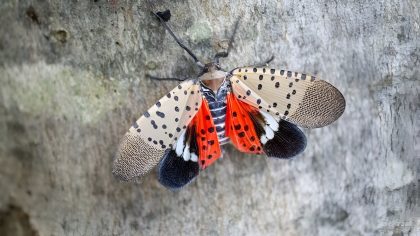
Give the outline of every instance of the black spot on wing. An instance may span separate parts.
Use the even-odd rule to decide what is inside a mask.
[[[162,112],[158,111],[156,111],[156,115],[162,118],[166,117],[164,116],[166,115]]]

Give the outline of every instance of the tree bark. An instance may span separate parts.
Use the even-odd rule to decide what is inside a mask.
[[[152,6],[145,1],[119,0],[69,1],[26,1],[2,0],[0,6],[0,235],[312,235],[420,235],[419,186],[420,154],[420,4],[419,0],[349,1],[276,0],[260,1],[158,1]],[[171,9],[172,17],[169,23],[184,42],[204,61],[210,60],[215,53],[224,50],[237,18],[241,19],[233,50],[227,59],[221,59],[222,67],[227,69],[259,63],[275,55],[270,67],[314,74],[338,87],[347,100],[346,111],[340,119],[328,127],[304,131],[308,139],[308,145],[304,153],[292,160],[276,160],[242,154],[227,146],[224,158],[201,173],[192,184],[178,192],[170,192],[159,185],[154,171],[137,184],[118,182],[111,174],[112,161],[120,139],[135,119],[178,83],[150,81],[145,74],[166,77],[194,77],[199,72],[190,57],[179,47],[149,11]]]

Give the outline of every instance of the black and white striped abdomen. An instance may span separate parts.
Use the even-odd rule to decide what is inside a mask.
[[[226,103],[226,99],[227,93],[231,88],[229,80],[225,80],[216,93],[207,87],[203,83],[201,89],[205,97],[208,102],[213,121],[216,129],[220,146],[229,142],[229,138],[225,136],[225,130],[226,108],[227,110]]]
[[[209,106],[213,120],[217,133],[220,145],[227,144],[225,143],[229,142],[229,138],[225,136],[225,128],[226,108],[226,100],[222,101],[219,101],[209,102]]]

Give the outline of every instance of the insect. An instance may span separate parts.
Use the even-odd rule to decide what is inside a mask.
[[[170,11],[153,13],[174,39],[194,60],[201,72],[196,78],[187,80],[172,78],[183,82],[164,96],[136,121],[122,139],[114,162],[113,171],[114,175],[123,180],[133,180],[145,175],[158,165],[158,181],[168,189],[176,190],[190,183],[200,172],[214,163],[222,155],[221,146],[231,142],[241,153],[258,154],[276,158],[290,158],[302,152],[306,146],[306,138],[303,132],[297,127],[314,128],[326,126],[339,118],[345,110],[345,100],[342,94],[329,83],[307,74],[269,68],[262,66],[241,67],[228,71],[221,69],[219,58],[227,57],[232,47],[232,43],[238,27],[238,22],[233,32],[226,52],[218,52],[210,63],[204,64],[181,42],[166,23],[170,18]],[[171,78],[160,78],[149,76],[153,79],[171,79]]]

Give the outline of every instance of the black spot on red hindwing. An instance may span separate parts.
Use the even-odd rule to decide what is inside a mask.
[[[190,123],[195,127],[196,138],[197,144],[197,152],[200,164],[202,169],[203,169],[210,165],[220,157],[221,153],[220,146],[218,141],[217,132],[215,132],[215,128],[213,119],[211,119],[211,115],[209,107],[206,99],[202,99],[202,103],[200,108]],[[212,157],[209,159],[209,155]]]
[[[232,143],[239,151],[248,153],[261,154],[263,151],[257,151],[251,152],[248,147],[253,146],[260,146],[261,144],[255,129],[252,119],[263,119],[258,111],[252,106],[246,103],[239,100],[232,94],[227,94],[227,104],[225,126],[225,136],[230,138]]]

